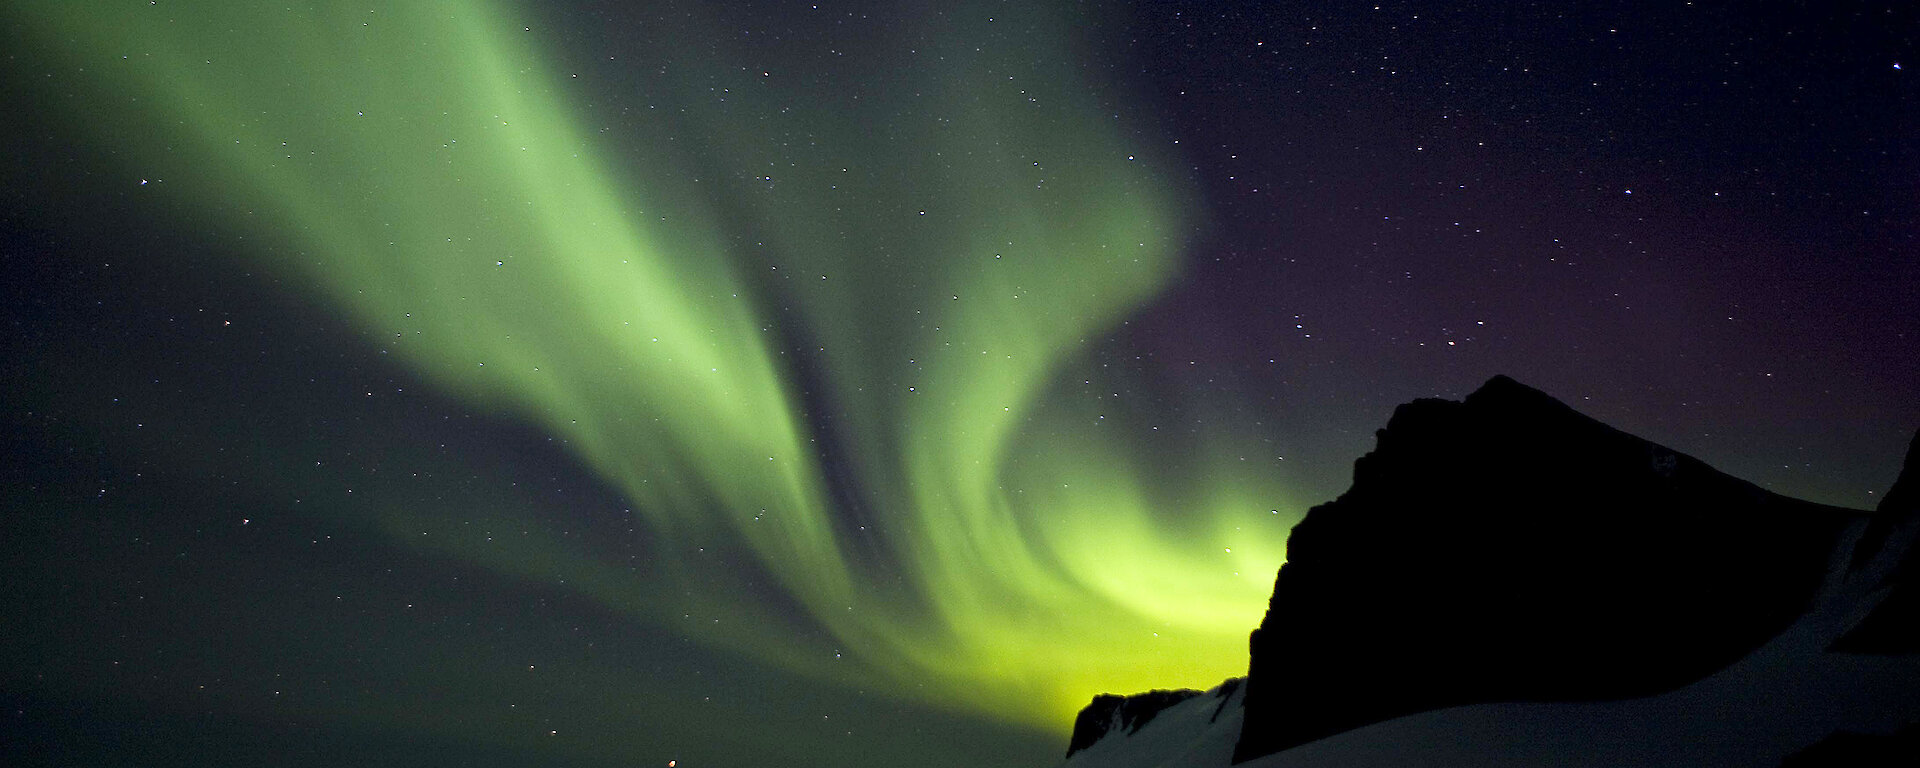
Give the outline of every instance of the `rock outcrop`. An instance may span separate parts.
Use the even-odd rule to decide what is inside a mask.
[[[1840,532],[1860,515],[1770,493],[1661,446],[1612,429],[1511,378],[1497,377],[1461,402],[1423,399],[1397,408],[1373,451],[1356,462],[1352,487],[1334,501],[1315,507],[1293,530],[1266,617],[1252,636],[1243,728],[1233,756],[1236,763],[1396,716],[1455,705],[1486,702],[1602,700],[1653,694],[1695,681],[1737,660],[1785,628],[1806,610],[1820,587]]]
[[[1202,691],[1190,689],[1155,690],[1144,693],[1124,696],[1108,694],[1097,695],[1077,716],[1066,755],[1070,757],[1110,734],[1132,734],[1137,732],[1163,710],[1203,694]]]
[[[1907,454],[1901,474],[1878,506],[1874,518],[1862,538],[1852,562],[1854,571],[1870,574],[1876,570],[1886,570],[1876,588],[1884,594],[1870,614],[1832,646],[1832,651],[1845,653],[1896,654],[1920,654],[1920,548],[1913,545],[1920,522],[1920,434],[1916,434]]]

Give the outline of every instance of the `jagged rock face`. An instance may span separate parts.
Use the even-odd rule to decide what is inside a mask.
[[[1915,546],[1916,527],[1920,527],[1920,434],[1916,434],[1907,454],[1901,474],[1879,505],[1874,518],[1858,545],[1852,566],[1856,570],[1866,571],[1878,557],[1898,557],[1897,563],[1881,584],[1888,591],[1877,607],[1850,632],[1838,640],[1831,649],[1836,652],[1887,654],[1920,654],[1920,546]]]
[[[1077,715],[1067,754],[1068,758],[1112,733],[1132,734],[1137,732],[1163,710],[1197,696],[1203,695],[1201,691],[1189,689],[1157,690],[1126,696],[1107,694],[1098,695]]]
[[[1788,499],[1715,471],[1698,461],[1608,427],[1503,376],[1461,401],[1422,400],[1399,407],[1371,453],[1357,461],[1350,491],[1312,510],[1293,530],[1267,615],[1253,636],[1244,723],[1234,760],[1250,759],[1366,724],[1429,709],[1479,702],[1592,700],[1653,694],[1688,683],[1731,663],[1786,627],[1811,604],[1841,527],[1858,517],[1845,510]]]
[[[1916,433],[1907,453],[1902,471],[1879,506],[1879,511],[1911,512],[1920,510],[1920,433]]]

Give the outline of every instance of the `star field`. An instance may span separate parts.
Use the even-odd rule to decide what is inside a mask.
[[[1096,3],[945,7],[883,3],[428,3],[400,8],[161,3],[6,9],[0,96],[26,108],[4,126],[0,397],[5,406],[0,663],[8,764],[819,765],[1050,764],[1076,709],[1095,693],[1214,683],[1241,672],[1292,522],[1339,492],[1394,405],[1418,397],[1458,397],[1504,372],[1599,418],[1785,494],[1864,509],[1889,485],[1920,412],[1920,197],[1911,10],[1880,2],[1755,9],[1716,4]]]

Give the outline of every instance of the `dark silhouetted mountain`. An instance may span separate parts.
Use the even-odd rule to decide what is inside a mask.
[[[1077,716],[1067,753],[1069,757],[1112,733],[1132,734],[1137,732],[1163,710],[1204,693],[1191,689],[1174,690],[1157,690],[1126,696],[1107,694],[1098,695]]]
[[[1377,436],[1376,449],[1355,462],[1353,486],[1336,500],[1314,508],[1292,531],[1268,612],[1252,638],[1243,727],[1232,758],[1238,762],[1398,716],[1466,703],[1605,700],[1654,694],[1697,681],[1749,653],[1807,611],[1822,583],[1840,533],[1859,513],[1775,495],[1654,443],[1617,431],[1511,379],[1498,376],[1461,402],[1427,399],[1400,406]]]
[[[1920,654],[1920,574],[1920,548],[1913,546],[1914,530],[1920,523],[1920,441],[1920,434],[1916,434],[1907,454],[1902,472],[1881,503],[1855,551],[1851,566],[1856,572],[1875,573],[1875,560],[1891,560],[1877,586],[1885,595],[1874,609],[1851,631],[1834,643],[1831,651],[1847,653],[1896,654]]]
[[[1882,511],[1890,510],[1908,512],[1920,510],[1920,433],[1917,433],[1910,444],[1902,471],[1878,507]]]

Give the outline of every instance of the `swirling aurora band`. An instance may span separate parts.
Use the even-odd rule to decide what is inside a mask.
[[[1029,8],[1000,19],[924,16],[918,31],[855,56],[789,47],[750,55],[688,42],[712,38],[692,14],[661,22],[659,49],[637,54],[654,80],[619,85],[632,118],[614,130],[592,131],[591,91],[543,57],[541,25],[517,7],[467,0],[356,8],[227,2],[18,4],[11,9],[65,49],[103,94],[89,127],[136,168],[170,169],[172,191],[254,241],[259,265],[311,285],[423,377],[462,399],[498,406],[567,441],[580,460],[627,497],[638,537],[738,548],[778,589],[686,557],[647,579],[552,535],[500,546],[457,535],[406,538],[506,573],[538,577],[549,562],[569,561],[572,589],[641,620],[658,621],[696,604],[768,631],[701,630],[703,640],[820,677],[841,648],[873,690],[1059,729],[1091,693],[1213,682],[1243,670],[1245,634],[1257,621],[1283,550],[1285,490],[1226,458],[1245,436],[1209,435],[1200,456],[1152,456],[1120,426],[1153,415],[1082,393],[1116,376],[1090,363],[1089,344],[1175,279],[1189,212],[1152,148],[1091,95],[1059,19]],[[448,510],[393,504],[372,522],[401,536],[480,513],[525,530],[544,525],[510,510]],[[817,633],[785,632],[796,604]]]

